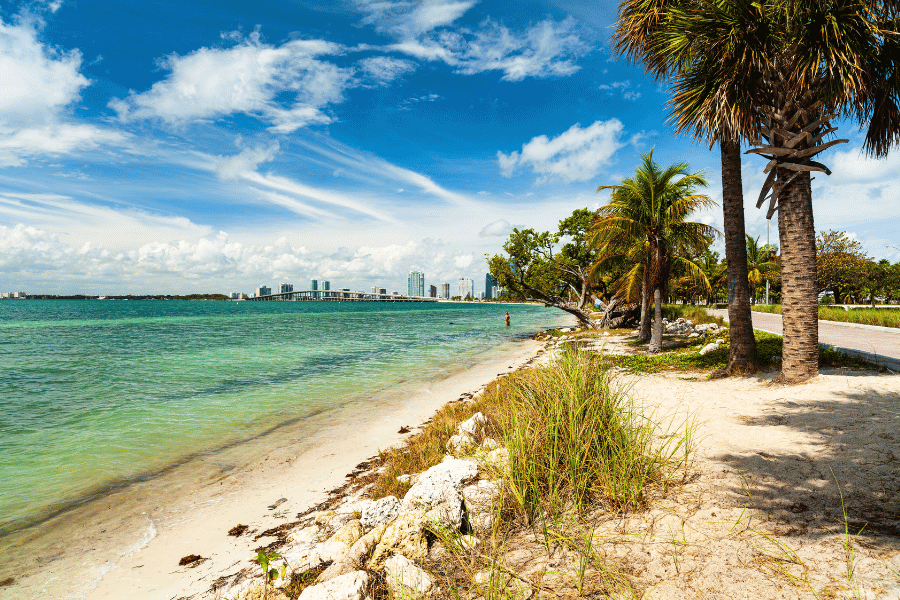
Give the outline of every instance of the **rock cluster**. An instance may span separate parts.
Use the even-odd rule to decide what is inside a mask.
[[[417,475],[409,476],[414,483],[402,499],[392,496],[374,500],[349,497],[332,510],[316,513],[307,517],[306,526],[294,532],[281,552],[289,570],[299,574],[321,569],[314,585],[305,588],[299,597],[303,600],[362,600],[369,597],[374,574],[382,573],[384,582],[394,597],[421,598],[438,594],[440,590],[434,578],[417,565],[427,558],[445,552],[433,532],[441,532],[466,547],[475,547],[479,541],[468,533],[491,531],[500,493],[500,485],[489,477],[507,461],[507,451],[486,435],[487,417],[479,413],[459,425],[451,453],[442,462]],[[254,597],[260,582],[246,581],[218,592],[223,600],[247,600]]]

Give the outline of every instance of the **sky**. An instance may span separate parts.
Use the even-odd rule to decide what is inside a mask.
[[[0,5],[0,291],[59,294],[232,293],[285,282],[306,290],[310,279],[327,279],[333,289],[369,290],[374,285],[405,293],[408,272],[424,271],[427,286],[471,277],[477,294],[483,287],[487,254],[498,253],[513,227],[552,230],[576,208],[597,208],[609,198],[595,190],[630,175],[649,149],[661,164],[683,161],[709,177],[708,196],[721,200],[719,149],[673,133],[666,107],[669,89],[610,50],[616,3],[591,1],[281,0],[3,1]],[[851,141],[821,155],[834,172],[813,181],[816,228],[848,231],[874,257],[900,261],[900,153],[875,161],[861,154],[862,134],[853,123],[841,123],[839,135]],[[742,162],[748,234],[766,239],[767,221],[754,204],[763,181],[764,159],[748,154]],[[695,216],[721,229],[721,209]],[[777,242],[777,224],[773,219],[770,239]]]

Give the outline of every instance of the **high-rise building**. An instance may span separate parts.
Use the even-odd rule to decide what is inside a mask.
[[[278,293],[289,293],[293,292],[293,285],[288,283],[281,283],[279,287],[280,292]]]
[[[437,296],[437,287],[434,285],[430,285],[429,288],[429,297],[434,298],[438,297]]]
[[[323,290],[322,297],[331,297],[330,290],[330,281],[324,280],[321,283],[321,289]]]
[[[385,288],[379,288],[379,292],[377,292],[381,295],[387,295],[387,289]]]
[[[424,273],[418,271],[414,271],[408,274],[408,296],[414,296],[421,297],[425,295],[424,280]]]
[[[470,279],[460,278],[458,284],[459,282],[459,293],[460,299],[464,300],[468,298],[474,299],[474,292],[473,281]]]
[[[256,297],[267,296],[272,294],[271,288],[270,288],[264,285],[259,287],[256,290]]]
[[[492,298],[500,298],[501,296],[502,290],[503,289],[496,285],[494,285],[492,289]]]
[[[494,298],[493,293],[493,289],[496,284],[492,278],[489,272],[485,276],[485,290],[484,297],[488,299]]]
[[[317,290],[319,289],[319,282],[316,278],[311,280],[310,288],[312,291],[312,298],[314,299],[318,299],[319,295]]]
[[[376,294],[380,293],[379,292],[379,287],[377,286],[372,286],[371,293]]]
[[[443,283],[441,286],[441,297],[447,299],[451,298],[450,297],[450,284],[448,283]]]

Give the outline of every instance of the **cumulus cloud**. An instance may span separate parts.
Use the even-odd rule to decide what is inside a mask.
[[[437,28],[453,23],[475,4],[475,0],[448,2],[441,0],[401,0],[397,1],[387,0],[357,0],[356,5],[365,15],[362,23],[374,25],[377,31],[405,39],[411,39]]]
[[[581,128],[579,124],[575,124],[567,131],[553,138],[543,135],[535,137],[523,146],[521,150],[508,154],[498,151],[497,155],[501,173],[510,178],[518,167],[530,166],[534,172],[540,175],[539,182],[552,178],[559,178],[568,182],[577,181],[586,181],[596,176],[601,168],[610,163],[615,152],[625,144],[621,140],[623,125],[617,118],[606,121],[597,121],[585,128]]]
[[[479,233],[479,237],[504,237],[512,232],[512,225],[504,219],[500,219],[485,226]]]
[[[454,257],[454,264],[456,268],[465,269],[471,266],[474,258],[472,254],[466,254]]]
[[[20,166],[29,158],[41,155],[57,155],[95,147],[100,144],[121,142],[125,136],[120,133],[90,125],[72,122],[66,112],[70,106],[80,100],[81,91],[91,83],[80,73],[82,58],[77,49],[66,52],[42,44],[38,39],[40,21],[24,19],[17,23],[6,23],[0,20],[0,126],[0,166]]]
[[[236,113],[252,115],[270,123],[273,131],[286,134],[309,124],[327,123],[333,120],[321,109],[343,100],[343,92],[352,79],[353,71],[321,60],[321,56],[341,53],[341,47],[330,42],[315,40],[293,40],[278,46],[261,43],[258,31],[229,48],[202,48],[183,56],[172,54],[160,61],[160,66],[170,72],[167,78],[157,82],[147,91],[140,93],[133,92],[125,99],[113,99],[109,104],[123,121],[139,119],[158,119],[173,125],[200,119],[215,119]]]

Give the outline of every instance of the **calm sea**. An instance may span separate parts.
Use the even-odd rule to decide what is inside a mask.
[[[0,538],[92,497],[99,488],[139,481],[188,456],[248,440],[280,424],[354,402],[408,381],[437,379],[504,350],[515,339],[568,321],[564,312],[535,306],[452,303],[414,304],[309,302],[94,301],[10,300],[0,302]],[[512,327],[502,326],[506,309],[512,316]]]

